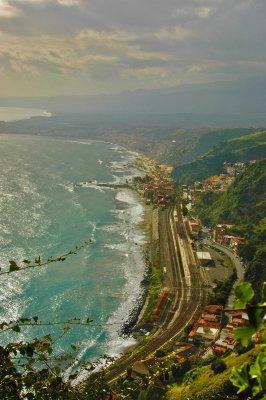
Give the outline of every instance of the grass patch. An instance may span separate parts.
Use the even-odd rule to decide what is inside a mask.
[[[254,359],[259,350],[253,349],[241,355],[232,354],[224,359],[227,369],[223,372],[215,375],[210,366],[203,367],[199,369],[199,373],[195,378],[195,380],[188,385],[174,385],[170,387],[166,397],[167,400],[182,400],[186,399],[195,400],[213,400],[236,399],[241,398],[236,395],[237,389],[233,387],[233,386],[229,380],[233,366],[239,368],[246,362],[251,363]]]
[[[151,271],[150,284],[148,292],[148,304],[144,313],[143,320],[147,320],[149,319],[158,299],[159,294],[162,288],[163,282],[163,272],[161,267],[160,258],[159,243],[159,239],[151,244]]]

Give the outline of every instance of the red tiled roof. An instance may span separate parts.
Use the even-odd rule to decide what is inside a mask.
[[[215,345],[214,347],[213,345],[213,350],[221,353],[225,353],[229,350],[227,348],[219,345]]]

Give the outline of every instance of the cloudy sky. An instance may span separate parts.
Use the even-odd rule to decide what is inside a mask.
[[[199,83],[229,80],[245,77],[266,75],[266,0],[0,0],[0,95],[58,95],[81,94],[116,93],[128,90],[161,88],[175,86],[186,83]]]

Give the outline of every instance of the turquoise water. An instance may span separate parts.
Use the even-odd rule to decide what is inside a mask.
[[[0,121],[4,121],[6,122],[18,120],[27,119],[36,116],[43,116],[47,117],[51,116],[51,114],[44,110],[38,109],[25,108],[13,107],[0,107]]]
[[[64,262],[33,270],[22,271],[3,276],[0,288],[0,319],[11,320],[21,316],[28,317],[38,315],[43,322],[63,321],[76,317],[83,319],[91,318],[94,322],[92,326],[74,328],[57,343],[57,352],[67,352],[71,343],[79,343],[79,357],[84,360],[89,360],[104,354],[119,355],[125,346],[133,342],[133,338],[123,338],[119,336],[122,324],[126,321],[140,293],[140,284],[144,269],[140,245],[146,241],[143,234],[135,225],[141,221],[143,209],[136,194],[130,190],[103,189],[95,186],[79,188],[75,186],[77,182],[89,181],[108,182],[118,182],[132,176],[136,171],[128,166],[128,162],[133,163],[135,155],[107,143],[52,139],[43,137],[0,135],[0,263],[2,270],[7,266],[10,259],[20,262],[25,258],[32,259],[39,254],[43,260],[50,256],[59,256],[81,244],[88,239],[93,239],[93,244],[84,248]],[[21,334],[15,334],[17,339],[29,338],[50,333],[59,333],[56,327],[31,328],[24,328]]]

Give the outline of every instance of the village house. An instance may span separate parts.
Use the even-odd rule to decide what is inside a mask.
[[[216,340],[212,348],[214,353],[219,356],[227,353],[231,351],[235,350],[239,343],[234,340],[234,333],[235,329],[248,325],[248,315],[244,312],[240,311],[236,311],[230,316],[228,324],[221,330],[220,335],[218,340]]]
[[[230,230],[233,226],[224,224],[219,224],[214,228],[212,233],[212,237],[215,242],[225,246],[229,247],[236,253],[238,253],[239,247],[240,246],[245,243],[246,239],[242,237],[237,237],[229,234]]]
[[[197,219],[193,218],[189,218],[187,222],[188,222],[186,226],[188,231],[189,235],[194,238],[198,238],[200,232],[201,226],[200,221]]]
[[[204,266],[213,264],[213,261],[211,256],[209,252],[196,252],[197,257],[199,261],[200,265]]]
[[[219,335],[221,326],[223,307],[218,305],[204,306],[204,311],[199,319],[196,323],[191,331],[188,336],[188,341],[197,345],[201,345],[208,346],[216,341]]]
[[[206,179],[202,181],[195,181],[191,187],[182,187],[185,201],[187,196],[189,190],[191,194],[191,199],[193,202],[197,202],[201,200],[202,194],[210,192],[225,192],[232,183],[237,175],[246,168],[248,164],[243,162],[239,162],[233,163],[223,162],[223,171],[220,175],[216,175],[210,176]],[[250,160],[249,165],[257,161],[255,160]]]

